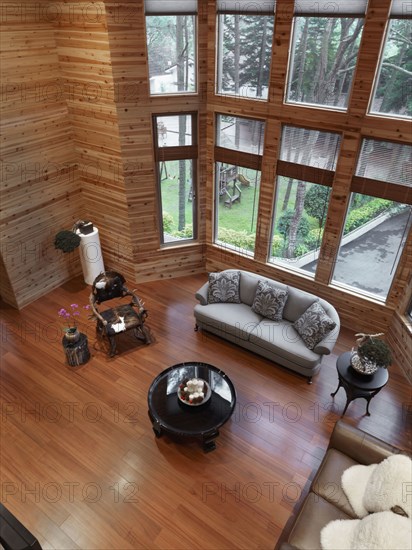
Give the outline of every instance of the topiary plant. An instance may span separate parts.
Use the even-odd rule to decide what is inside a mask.
[[[371,335],[358,334],[355,336],[361,336],[357,350],[357,352],[361,360],[366,360],[370,362],[376,363],[379,367],[386,368],[391,365],[392,357],[390,349],[386,342],[377,338],[377,337],[383,334]]]
[[[68,230],[60,230],[56,235],[54,243],[56,249],[61,249],[64,253],[71,252],[77,248],[80,244],[81,240],[80,236],[72,231]]]

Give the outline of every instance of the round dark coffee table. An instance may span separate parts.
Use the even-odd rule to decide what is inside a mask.
[[[367,402],[366,414],[370,417],[369,408],[370,400],[385,386],[389,378],[388,370],[384,368],[379,368],[374,374],[366,375],[356,372],[351,365],[351,360],[352,352],[345,352],[338,357],[337,362],[337,369],[339,381],[337,389],[330,395],[334,398],[340,387],[344,388],[346,393],[347,399],[345,407],[342,414],[344,416],[348,406],[351,401],[357,398],[364,398]]]
[[[219,369],[206,363],[198,362],[188,362],[175,365],[160,373],[151,384],[148,394],[148,413],[151,420],[156,437],[160,437],[164,433],[173,436],[183,437],[200,438],[205,452],[213,451],[216,447],[215,440],[219,433],[218,429],[233,415],[236,402],[236,392],[233,384],[227,375]],[[185,380],[193,378],[203,379],[209,384],[211,391],[211,396],[205,403],[195,406],[180,402],[177,393],[180,384]]]

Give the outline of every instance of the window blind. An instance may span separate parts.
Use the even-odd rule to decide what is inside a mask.
[[[335,170],[341,138],[339,134],[308,129],[289,126],[283,126],[282,139],[280,156],[280,160],[317,168],[331,170]]]
[[[390,183],[407,185],[412,188],[412,146],[408,145],[371,139],[364,139],[362,143],[361,152],[358,161],[356,172],[357,176],[373,179]]]
[[[412,17],[412,1],[410,0],[393,0],[390,14],[392,18],[393,17],[399,16],[406,17]]]
[[[217,0],[217,13],[256,13],[264,15],[273,15],[275,8],[276,3],[275,0]]]
[[[368,0],[295,0],[295,6],[294,11],[295,15],[324,16],[335,16],[352,15],[363,16],[366,11]]]
[[[145,15],[151,15],[168,14],[172,15],[189,14],[197,14],[197,7],[198,3],[197,0],[145,0]]]

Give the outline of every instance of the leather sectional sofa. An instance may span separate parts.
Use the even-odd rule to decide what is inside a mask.
[[[357,464],[368,465],[378,463],[393,454],[398,454],[400,450],[363,431],[340,420],[336,423],[324,458],[312,481],[309,492],[296,515],[292,516],[278,542],[275,550],[321,550],[320,532],[332,520],[353,519],[357,517],[342,489],[341,480],[343,472],[350,467]]]
[[[308,378],[309,382],[320,369],[323,356],[331,353],[339,334],[340,322],[338,314],[333,306],[326,301],[314,295],[272,280],[266,277],[249,272],[240,270],[240,299],[241,303],[208,303],[208,296],[209,282],[205,283],[196,293],[196,297],[199,302],[194,309],[196,327],[211,332],[294,371]],[[294,323],[316,300],[323,307],[327,315],[336,323],[336,327],[322,340],[312,350],[308,348],[294,327]],[[265,281],[281,289],[286,289],[288,293],[281,321],[273,321],[254,312],[251,307],[253,303],[259,281]],[[221,273],[232,273],[239,270],[227,270]]]

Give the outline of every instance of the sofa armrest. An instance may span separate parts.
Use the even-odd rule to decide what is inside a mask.
[[[285,542],[279,547],[279,550],[299,550],[296,546],[289,544],[291,543]]]
[[[207,282],[196,292],[195,296],[196,298],[200,303],[202,305],[207,305],[208,303],[208,291],[209,283]]]
[[[389,456],[400,452],[400,450],[367,433],[340,420],[336,424],[331,436],[328,448],[333,448],[338,450],[350,457],[361,464],[371,464],[378,463]]]

